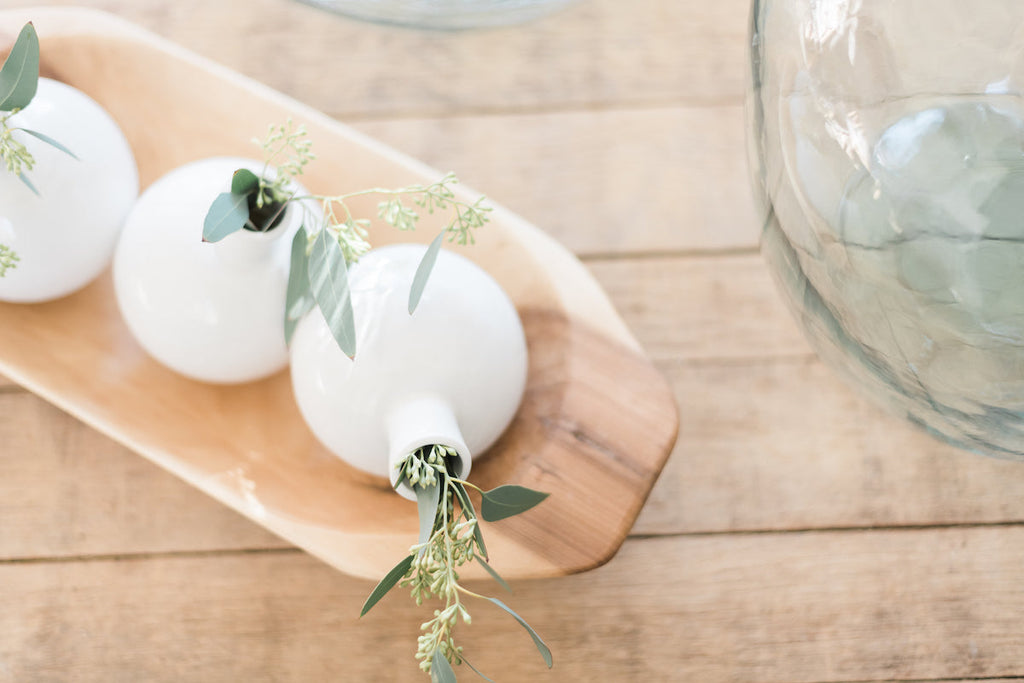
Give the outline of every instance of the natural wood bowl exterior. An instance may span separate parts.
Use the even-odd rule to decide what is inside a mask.
[[[229,387],[202,384],[180,377],[150,359],[133,340],[117,312],[109,271],[87,288],[62,300],[39,305],[0,304],[0,372],[270,530],[346,573],[377,580],[407,552],[417,535],[416,507],[332,456],[313,438],[295,407],[287,371],[261,382]],[[533,226],[499,206],[473,246],[459,251],[491,272],[515,302],[526,329],[530,358],[527,394],[512,425],[494,447],[474,461],[472,481],[485,488],[513,482],[553,494],[529,513],[484,528],[494,567],[508,578],[562,575],[589,569],[608,561],[626,537],[675,441],[678,417],[669,386],[649,362],[595,281],[573,255]],[[95,98],[119,122],[135,152],[143,188],[176,166],[199,158],[221,155],[256,156],[251,137],[263,135],[268,125],[290,118],[307,126],[317,154],[302,181],[314,192],[325,193],[376,186],[393,187],[438,179],[441,174],[293,100],[110,15],[90,10],[57,8],[0,11],[0,52],[7,52],[23,22],[34,21],[41,39],[42,74],[65,82]],[[409,239],[428,241],[442,226],[427,215],[413,235],[375,224],[371,236],[374,245]],[[343,87],[343,72],[325,73],[325,87]],[[376,215],[372,199],[356,207],[367,217]]]

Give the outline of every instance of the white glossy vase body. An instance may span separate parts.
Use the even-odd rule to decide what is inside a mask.
[[[134,337],[150,355],[176,372],[197,380],[215,383],[242,383],[271,375],[286,366],[288,358],[283,326],[291,242],[304,217],[303,207],[290,203],[278,226],[264,233],[242,229],[215,243],[203,242],[203,221],[216,195],[229,190],[233,171],[243,167],[259,173],[263,164],[241,158],[212,158],[190,163],[166,174],[143,193],[128,218],[114,258],[114,281],[120,310]]]
[[[17,131],[12,134],[29,149],[36,165],[24,174],[39,192],[37,196],[20,179],[0,166],[0,242],[12,248],[21,260],[0,279],[0,301],[32,303],[58,298],[82,288],[108,266],[122,225],[138,193],[138,172],[129,144],[114,120],[94,101],[79,90],[46,78],[39,80],[37,94],[27,108],[8,119],[10,128],[23,127],[50,136],[76,154],[78,160],[30,135]]]
[[[312,430],[328,449],[360,470],[389,479],[394,485],[397,474],[395,464],[420,446],[438,444],[452,447],[459,453],[458,472],[466,477],[473,456],[486,450],[499,437],[515,415],[526,385],[527,357],[525,336],[514,305],[496,282],[484,270],[462,257],[442,249],[415,313],[408,314],[408,298],[413,277],[425,249],[421,245],[396,245],[373,250],[351,269],[350,280],[357,333],[357,352],[353,361],[339,349],[319,309],[315,309],[298,325],[291,347],[291,369],[294,392],[301,411]],[[411,499],[413,493],[399,486],[399,493]]]

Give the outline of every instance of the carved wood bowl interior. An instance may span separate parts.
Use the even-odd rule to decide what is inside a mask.
[[[270,530],[348,574],[380,579],[417,540],[416,506],[327,453],[303,423],[293,399],[287,370],[264,381],[238,386],[210,386],[180,377],[149,358],[130,336],[117,311],[109,271],[85,289],[61,300],[39,305],[0,304],[0,372]],[[508,578],[562,575],[592,568],[610,559],[627,535],[673,446],[679,419],[669,386],[652,366],[586,269],[566,250],[529,223],[498,207],[474,246],[458,251],[487,269],[502,285],[516,304],[526,330],[530,356],[527,392],[514,422],[496,445],[474,460],[471,481],[484,488],[514,483],[552,493],[543,504],[520,516],[483,527],[494,567]],[[61,9],[0,11],[0,54],[6,54],[24,21],[33,20],[41,37],[41,73],[79,88],[103,105],[122,127],[135,153],[143,189],[169,170],[195,159],[219,155],[258,156],[250,138],[263,136],[268,125],[291,119],[307,126],[317,157],[302,179],[314,193],[334,193],[373,186],[394,187],[438,179],[442,174],[260,84],[199,57],[111,15],[89,10]],[[413,235],[375,224],[370,237],[375,246],[399,240],[429,241],[442,224],[427,215]],[[373,198],[353,206],[366,217],[377,215]]]

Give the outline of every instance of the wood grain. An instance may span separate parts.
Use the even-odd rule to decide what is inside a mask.
[[[661,364],[676,389],[681,415],[680,439],[633,532],[647,534],[755,529],[791,529],[1024,522],[1024,469],[1017,463],[985,458],[944,445],[904,421],[889,416],[841,382],[833,372],[811,357],[794,359],[691,364]]]
[[[649,355],[656,360],[714,361],[807,356],[812,351],[780,299],[766,267],[758,255],[753,254],[702,258],[659,257],[623,260],[590,260],[588,267],[602,285]]]
[[[504,681],[751,681],[775,683],[1000,677],[1016,671],[1024,652],[1017,627],[1024,602],[1020,581],[1024,529],[973,529],[747,535],[630,541],[613,562],[588,574],[554,580],[519,582],[510,602],[545,638],[554,651],[555,669],[547,673],[524,632],[506,615],[479,603],[473,605],[474,624],[459,635],[474,665]],[[399,594],[390,596],[361,621],[354,616],[372,584],[346,577],[301,554],[253,553],[207,557],[151,558],[145,560],[0,565],[0,658],[8,680],[92,682],[209,680],[284,681],[342,680],[423,681],[411,660],[416,631],[424,613]]]
[[[0,393],[0,473],[0,515],[3,531],[0,535],[0,559],[235,549],[244,548],[280,547],[288,544],[230,510],[30,393]]]
[[[493,199],[515,209],[581,256],[600,254],[757,248],[760,226],[749,187],[741,105],[682,106],[602,111],[583,111],[362,121],[354,127],[438,168],[456,170],[462,179],[475,187],[485,188]]]
[[[196,0],[153,3],[134,0],[81,0],[77,4],[110,11],[326,113],[345,119],[372,116],[423,116],[466,112],[635,106],[653,103],[738,101],[743,91],[746,68],[745,41],[748,1],[736,0],[708,3],[701,0],[585,0],[558,14],[519,27],[475,32],[422,32],[349,20],[291,0],[246,0],[245,4]],[[48,0],[1,0],[0,8],[52,5]]]

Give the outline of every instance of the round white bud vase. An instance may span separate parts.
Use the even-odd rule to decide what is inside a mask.
[[[442,249],[414,313],[407,312],[411,283],[426,247],[406,244],[373,249],[351,268],[349,277],[356,328],[356,358],[351,359],[339,348],[318,308],[314,308],[298,325],[291,344],[291,377],[299,409],[315,435],[331,452],[362,471],[388,479],[395,486],[398,474],[396,464],[421,446],[442,445],[456,450],[455,475],[467,477],[473,459],[493,444],[513,419],[525,389],[527,373],[527,348],[524,332],[513,303],[490,274],[465,258]],[[414,500],[414,492],[402,483],[396,488],[401,495]]]
[[[305,219],[319,225],[320,211],[305,202],[290,202],[275,227],[265,232],[242,229],[215,243],[203,242],[203,221],[215,197],[229,190],[234,171],[243,167],[259,174],[264,164],[248,159],[220,157],[193,162],[169,172],[144,191],[128,217],[115,254],[113,271],[116,296],[123,318],[137,341],[153,358],[184,376],[211,383],[240,383],[260,379],[282,370],[289,362],[284,336],[284,317],[292,238]],[[306,194],[305,190],[296,186],[297,193]]]
[[[78,89],[43,77],[30,104],[7,120],[10,128],[25,128],[47,135],[74,153],[74,157],[20,130],[11,134],[28,149],[36,164],[23,174],[36,189],[37,194],[12,173],[0,167],[0,242],[18,254],[19,262],[0,279],[0,301],[32,303],[60,298],[82,288],[99,275],[109,264],[121,227],[138,193],[138,174],[131,148],[117,124],[101,106]]]

